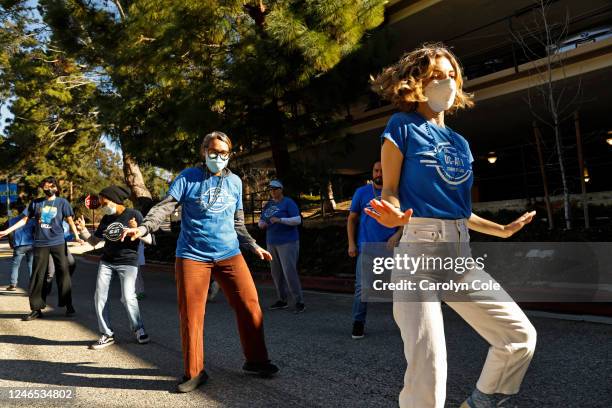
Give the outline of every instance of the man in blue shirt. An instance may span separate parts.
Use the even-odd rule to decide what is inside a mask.
[[[270,308],[271,310],[288,308],[287,300],[288,290],[295,301],[295,313],[302,313],[305,309],[302,290],[297,269],[297,264],[299,253],[299,234],[298,227],[301,223],[300,212],[295,202],[283,194],[283,184],[277,180],[272,180],[269,185],[271,198],[264,206],[261,217],[258,224],[259,228],[267,230],[266,238],[268,251],[272,254],[271,273],[277,290],[278,300]]]
[[[32,274],[33,257],[34,227],[35,225],[33,220],[29,220],[25,227],[16,231],[8,236],[10,245],[13,250],[12,267],[11,272],[10,285],[5,289],[8,291],[16,291],[20,266],[24,257],[26,257],[28,268],[30,278]],[[25,214],[25,205],[18,208],[20,215],[14,217],[9,220],[8,224],[9,228],[22,219]]]
[[[28,321],[42,316],[42,311],[46,306],[46,287],[45,278],[48,268],[49,254],[53,257],[57,271],[56,276],[58,287],[59,307],[66,306],[66,316],[73,316],[75,311],[72,305],[71,286],[64,234],[62,223],[66,219],[79,243],[85,243],[79,237],[73,219],[74,213],[68,201],[56,195],[58,191],[58,183],[54,177],[46,177],[40,185],[46,197],[36,199],[29,204],[27,212],[20,220],[6,230],[0,232],[0,238],[26,225],[29,219],[35,220],[34,239],[34,251],[33,272],[30,280],[29,297],[31,313],[22,319]]]
[[[362,260],[361,247],[365,243],[387,242],[390,247],[396,246],[402,235],[402,228],[388,228],[383,226],[364,212],[365,208],[370,208],[370,201],[375,198],[380,198],[382,186],[382,170],[381,161],[376,161],[373,166],[372,173],[372,182],[357,189],[353,196],[347,223],[348,242],[349,244],[348,253],[350,257],[357,257],[355,288],[353,307],[353,322],[352,339],[363,339],[367,309],[367,304],[361,300],[362,289]]]

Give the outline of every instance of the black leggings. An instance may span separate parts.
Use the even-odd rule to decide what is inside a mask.
[[[43,310],[46,306],[46,295],[48,291],[45,277],[47,273],[49,261],[49,256],[52,256],[55,267],[55,275],[58,288],[59,307],[67,306],[72,304],[71,291],[71,278],[69,272],[69,266],[66,251],[67,251],[65,243],[57,246],[45,247],[34,247],[34,254],[33,270],[30,282],[29,297],[31,310]]]

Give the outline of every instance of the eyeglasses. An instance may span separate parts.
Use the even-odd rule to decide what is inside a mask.
[[[282,188],[278,187],[270,187],[271,192],[272,191],[279,190]]]
[[[207,153],[208,157],[212,159],[216,159],[219,157],[223,160],[228,160],[230,156],[230,152],[222,152],[212,151],[208,151]]]

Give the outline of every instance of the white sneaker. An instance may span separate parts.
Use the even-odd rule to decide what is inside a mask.
[[[141,328],[136,331],[135,332],[135,336],[139,344],[145,344],[149,343],[150,339],[148,335],[145,331],[144,328]]]
[[[89,349],[95,350],[99,350],[107,347],[115,343],[114,336],[112,335],[108,336],[110,335],[103,334],[97,342],[90,345]]]

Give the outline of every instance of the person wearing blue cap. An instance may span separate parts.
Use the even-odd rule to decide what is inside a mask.
[[[294,201],[283,194],[283,184],[278,180],[271,180],[269,184],[271,199],[265,204],[258,224],[259,228],[266,230],[267,249],[272,254],[271,273],[277,291],[278,299],[270,308],[272,310],[288,308],[287,298],[290,293],[295,302],[295,313],[301,313],[305,311],[303,295],[297,268],[297,264],[299,253],[299,234],[298,227],[301,223],[300,212],[297,205]]]

